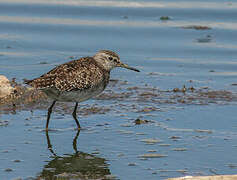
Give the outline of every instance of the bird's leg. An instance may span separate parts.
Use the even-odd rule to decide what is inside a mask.
[[[78,102],[76,102],[73,113],[72,114],[73,117],[77,125],[78,129],[80,129],[81,128],[78,120],[77,117],[76,113],[78,105]]]
[[[52,105],[48,108],[48,113],[46,125],[46,131],[48,131],[48,126],[50,118],[51,112],[52,114],[52,109],[56,102],[57,101],[53,101]]]

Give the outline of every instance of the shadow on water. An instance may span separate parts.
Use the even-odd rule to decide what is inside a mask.
[[[63,156],[59,156],[54,152],[50,139],[48,132],[46,130],[46,135],[48,147],[49,151],[53,154],[53,159],[46,164],[37,179],[42,179],[40,178],[47,179],[72,179],[70,178],[77,179],[112,179],[108,177],[111,175],[109,174],[111,174],[105,159],[103,158],[97,157],[93,155],[87,153],[81,152],[77,150],[77,140],[80,133],[80,131],[77,131],[77,133],[73,141],[73,148],[75,152],[74,154],[68,154]]]

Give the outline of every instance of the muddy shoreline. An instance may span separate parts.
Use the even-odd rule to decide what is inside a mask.
[[[94,98],[94,100],[103,101],[111,101],[117,104],[124,102],[128,102],[133,103],[133,111],[140,112],[146,112],[155,111],[159,110],[159,105],[174,104],[191,105],[226,104],[236,104],[237,100],[237,93],[232,91],[224,90],[215,90],[207,87],[195,88],[193,86],[187,87],[184,85],[180,88],[177,87],[170,90],[161,90],[157,88],[153,88],[145,86],[129,86],[129,83],[126,81],[115,80],[111,80],[109,85],[107,89],[100,95]],[[24,84],[17,83],[14,78],[10,83],[13,89],[14,89],[10,95],[1,98],[0,110],[7,112],[10,108],[17,110],[31,110],[43,109],[47,108],[51,101],[42,91],[38,90],[28,87]],[[105,113],[111,110],[109,109],[96,107],[96,103],[95,106],[88,108],[81,109],[78,114],[85,115],[97,113]],[[60,106],[56,109],[59,111],[62,110],[68,113],[68,109],[74,105],[68,105],[73,103],[63,103],[59,102]],[[147,103],[154,106],[147,108],[140,109],[136,109],[136,105],[144,104]]]

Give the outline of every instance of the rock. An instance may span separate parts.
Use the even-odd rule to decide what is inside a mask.
[[[192,26],[183,26],[182,28],[186,29],[190,29],[201,30],[209,30],[212,28],[208,26],[194,25],[190,25]]]
[[[137,125],[150,123],[151,122],[152,123],[154,121],[148,120],[142,120],[138,118],[133,122]]]
[[[172,19],[168,16],[162,16],[161,15],[160,20],[166,21]]]
[[[14,88],[11,86],[10,82],[5,76],[1,75],[0,76],[0,98],[1,98],[5,97],[9,95],[13,92]]]
[[[6,172],[10,172],[14,170],[10,168],[6,168],[5,171]]]

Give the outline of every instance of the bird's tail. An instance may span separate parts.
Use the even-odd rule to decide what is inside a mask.
[[[28,85],[32,85],[31,84],[33,81],[34,80],[23,79],[24,83]]]

